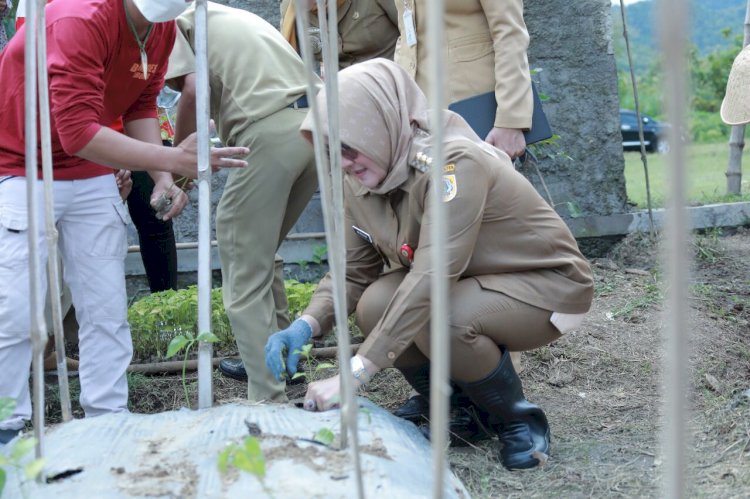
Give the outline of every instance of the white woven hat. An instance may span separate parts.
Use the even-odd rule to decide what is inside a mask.
[[[720,113],[722,120],[729,125],[740,125],[750,122],[750,45],[742,50],[734,60],[728,79],[726,87],[726,92],[721,106]]]

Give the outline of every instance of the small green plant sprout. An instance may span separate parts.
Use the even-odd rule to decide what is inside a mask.
[[[219,454],[217,460],[218,468],[221,474],[225,475],[233,468],[254,475],[260,481],[261,485],[268,497],[272,497],[271,490],[267,488],[264,480],[266,472],[266,462],[258,439],[253,436],[249,436],[244,439],[242,443],[229,443]]]
[[[318,245],[313,248],[312,262],[319,265],[326,259],[327,255],[327,245]]]
[[[169,359],[184,349],[184,353],[182,375],[182,380],[186,402],[186,406],[190,408],[190,402],[186,379],[186,368],[189,351],[196,343],[201,342],[215,343],[220,341],[217,336],[210,332],[206,331],[195,337],[190,333],[179,335],[172,339],[168,347],[166,357]]]
[[[305,360],[305,372],[298,372],[293,375],[291,379],[297,379],[304,376],[308,382],[313,381],[315,374],[322,370],[327,369],[336,368],[335,364],[328,362],[315,363],[313,366],[313,359],[311,352],[313,347],[312,343],[308,343],[300,349],[295,351],[294,353],[299,353]]]
[[[15,442],[7,455],[0,453],[0,497],[2,497],[7,480],[7,471],[12,468],[16,469],[18,473],[24,477],[21,481],[21,486],[25,481],[36,479],[42,471],[45,464],[45,459],[26,459],[27,454],[33,450],[36,444],[36,439],[32,437],[26,437]],[[15,400],[4,397],[0,399],[0,421],[7,419],[12,415],[16,405]]]
[[[330,428],[324,427],[318,430],[313,436],[313,440],[322,444],[329,447],[332,445],[335,439],[335,434]]]

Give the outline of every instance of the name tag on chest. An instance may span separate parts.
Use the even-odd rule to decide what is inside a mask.
[[[371,236],[366,232],[360,228],[356,226],[352,225],[353,230],[357,235],[371,244],[373,243],[373,240]]]

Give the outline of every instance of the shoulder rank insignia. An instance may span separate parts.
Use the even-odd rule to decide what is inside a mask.
[[[429,156],[422,152],[417,152],[415,158],[410,163],[409,165],[423,173],[427,173],[433,161],[432,157]]]

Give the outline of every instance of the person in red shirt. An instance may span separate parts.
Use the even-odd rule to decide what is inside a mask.
[[[168,59],[175,37],[174,19],[191,3],[181,0],[57,0],[45,7],[54,175],[54,208],[66,281],[71,289],[79,326],[81,404],[87,417],[127,410],[127,382],[125,373],[132,354],[124,279],[127,214],[119,195],[112,168],[150,172],[154,181],[153,202],[163,194],[173,202],[165,217],[170,220],[185,207],[187,198],[174,183],[171,175],[195,178],[197,141],[194,134],[174,148],[162,147],[156,111],[156,97],[162,87]],[[31,358],[29,327],[28,211],[26,198],[24,112],[24,26],[0,54],[0,125],[0,279],[0,397],[12,397],[17,403],[12,417],[0,423],[0,445],[14,437],[31,415],[28,380]],[[231,158],[250,153],[246,147],[212,148],[211,167],[245,167],[247,162]],[[39,265],[46,260],[42,202],[39,198]],[[122,115],[126,134],[117,133],[106,126]],[[40,303],[46,291],[46,279],[41,279],[38,288]]]
[[[148,172],[131,172],[120,169],[117,173],[119,186],[123,182],[131,187],[130,193],[124,193],[127,200],[128,211],[137,230],[141,257],[151,293],[177,288],[177,257],[175,236],[171,220],[161,220],[150,204],[150,197],[154,184]],[[19,0],[15,23],[17,30],[25,23],[25,0]],[[113,130],[124,133],[124,128],[122,120],[119,116],[110,126]],[[50,364],[54,366],[54,354],[49,358]],[[163,145],[172,145],[166,141]]]

